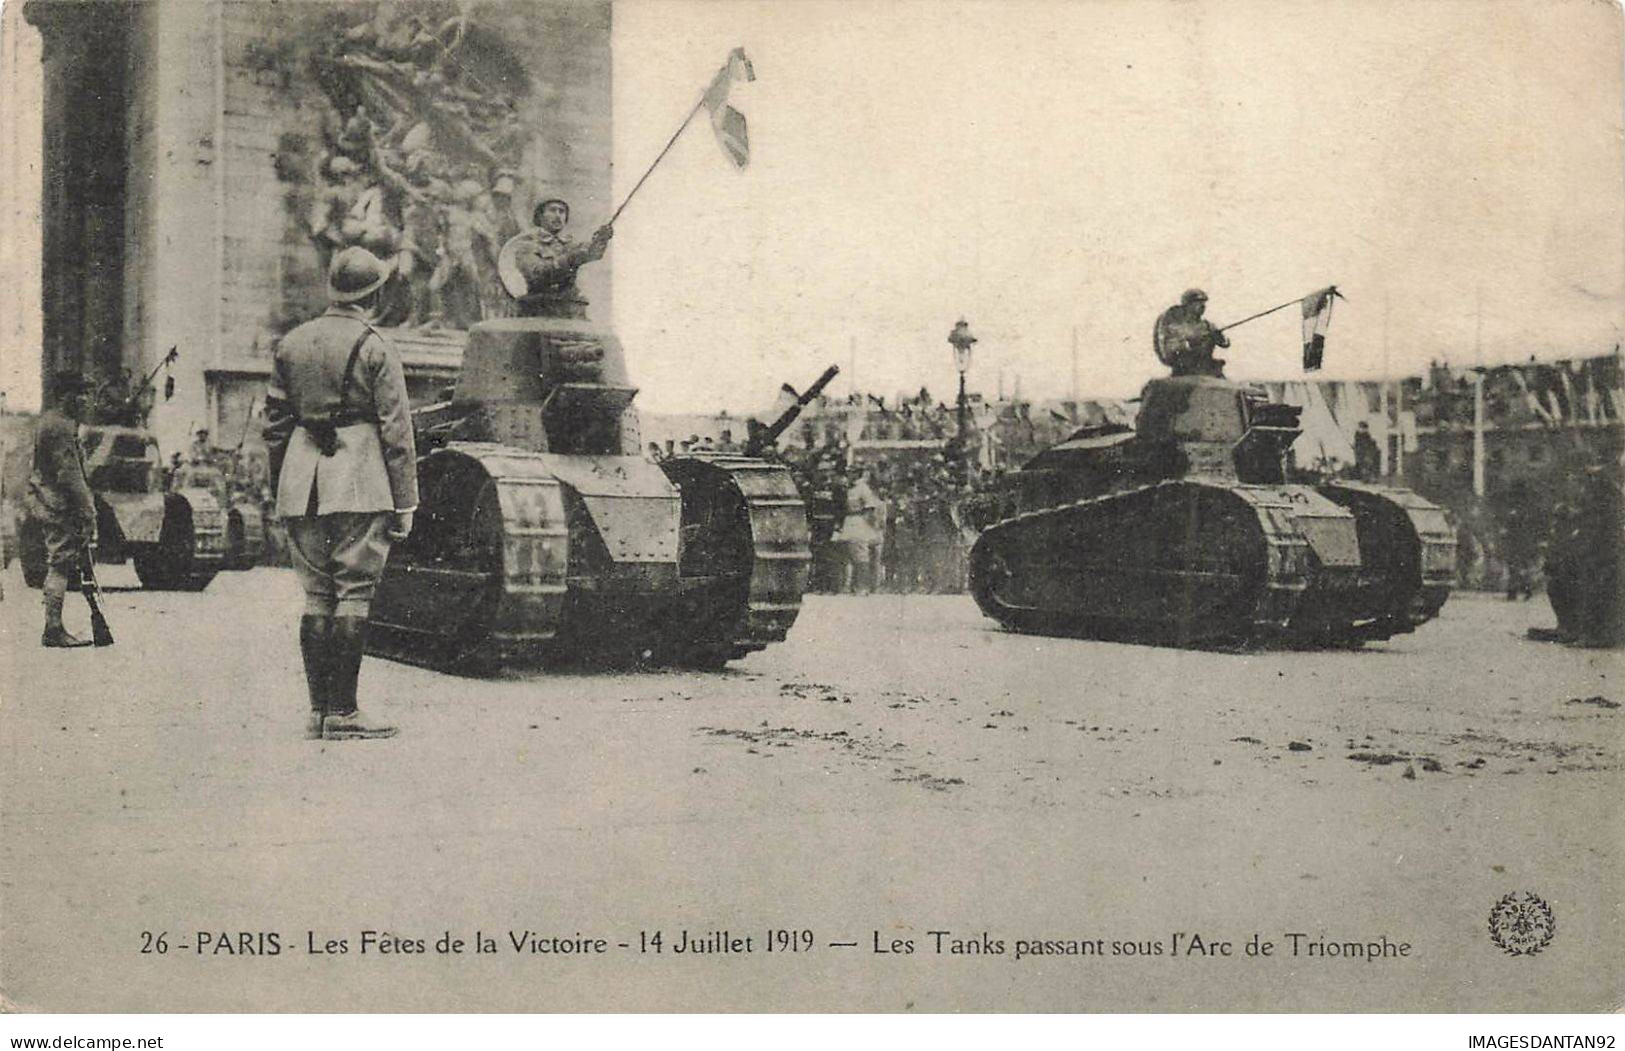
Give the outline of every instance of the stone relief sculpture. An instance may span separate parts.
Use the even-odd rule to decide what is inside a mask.
[[[324,267],[334,251],[357,244],[394,263],[401,277],[382,317],[385,324],[463,330],[485,317],[502,316],[513,309],[497,273],[497,252],[521,227],[513,213],[517,166],[529,133],[519,117],[519,103],[532,90],[529,76],[498,33],[478,25],[467,6],[438,1],[421,3],[381,3],[334,9],[311,36],[307,63],[324,109],[320,147],[312,166],[316,188],[303,223],[318,246]]]

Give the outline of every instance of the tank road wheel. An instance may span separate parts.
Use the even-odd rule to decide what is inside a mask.
[[[42,588],[47,573],[46,554],[42,527],[31,518],[25,517],[19,525],[18,538],[18,556],[21,566],[25,585],[31,588]]]
[[[197,555],[197,539],[192,506],[176,493],[165,497],[165,511],[158,543],[131,545],[135,570],[143,586],[153,590],[174,590],[203,591],[215,576],[219,566],[217,561],[206,562]]]

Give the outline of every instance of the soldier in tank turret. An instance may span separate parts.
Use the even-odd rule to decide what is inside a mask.
[[[1201,375],[1222,377],[1224,361],[1213,357],[1215,348],[1230,347],[1230,342],[1222,331],[1204,318],[1207,296],[1202,290],[1193,288],[1184,292],[1180,303],[1167,309],[1157,320],[1154,332],[1154,348],[1159,361],[1171,368],[1173,376]]]
[[[607,223],[599,227],[585,244],[577,244],[565,229],[570,217],[570,205],[562,199],[554,197],[542,200],[533,211],[534,227],[514,237],[503,250],[504,281],[531,316],[584,317],[585,302],[576,284],[577,271],[585,264],[603,258],[614,229]]]

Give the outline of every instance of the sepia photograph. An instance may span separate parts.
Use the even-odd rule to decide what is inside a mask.
[[[1625,1002],[1622,733],[1625,653],[1625,16],[1600,0],[4,0],[0,28],[0,1013],[24,1036],[31,1017],[84,1014],[1616,1014]],[[1611,1047],[1614,1038],[1529,1025],[1561,1042],[1488,1046]]]

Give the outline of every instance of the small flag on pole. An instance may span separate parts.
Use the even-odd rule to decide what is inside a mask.
[[[1333,299],[1341,297],[1335,286],[1329,286],[1305,297],[1302,302],[1303,367],[1305,371],[1318,370],[1322,365],[1325,341],[1325,333],[1329,325]]]
[[[744,169],[749,163],[749,146],[746,117],[728,102],[731,84],[736,80],[749,82],[755,80],[753,67],[742,48],[734,48],[706,91],[704,101],[719,143],[736,167]]]

